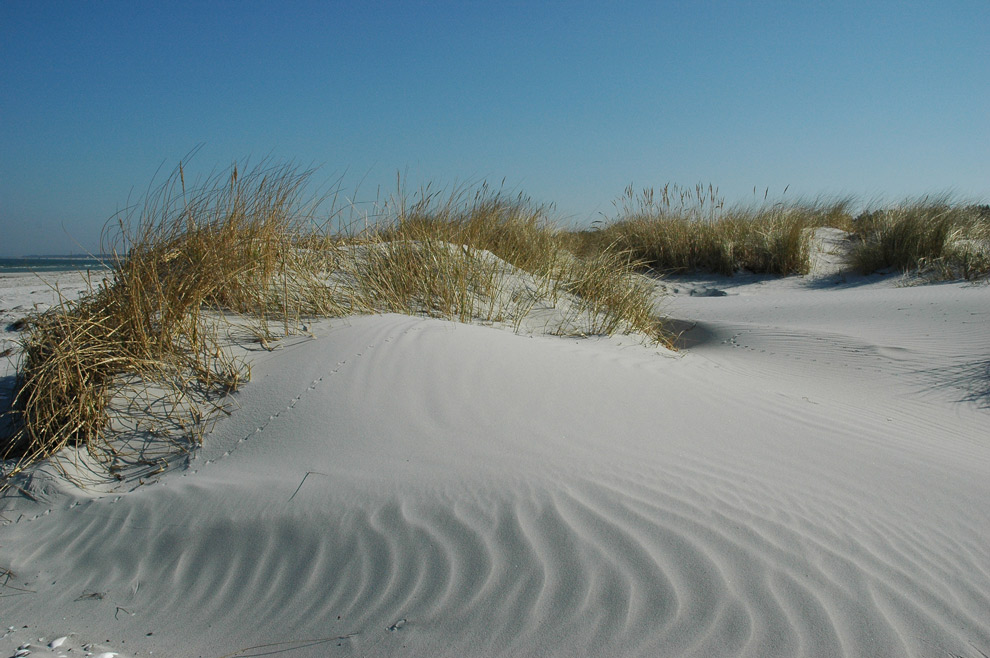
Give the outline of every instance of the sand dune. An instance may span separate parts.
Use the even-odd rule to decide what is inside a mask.
[[[131,481],[106,494],[83,493],[41,470],[1,504],[0,566],[14,573],[0,593],[0,615],[9,654],[28,641],[37,656],[94,643],[90,651],[177,656],[471,655],[792,656],[979,656],[990,651],[990,287],[959,284],[897,288],[891,279],[694,279],[672,279],[664,310],[689,325],[681,352],[645,347],[632,339],[530,337],[485,327],[390,315],[327,321],[253,364],[253,381],[236,396],[238,410],[218,424],[190,461],[140,486]],[[69,636],[61,648],[43,646],[57,636]]]

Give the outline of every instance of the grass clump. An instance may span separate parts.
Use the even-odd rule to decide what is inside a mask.
[[[756,273],[785,274],[802,274],[808,272],[810,228],[849,222],[849,200],[726,208],[715,187],[697,185],[693,191],[669,184],[657,192],[651,187],[636,194],[631,185],[615,204],[618,209],[617,217],[604,225],[581,235],[579,243],[583,253],[599,251],[604,247],[617,248],[653,270],[664,272],[709,271],[730,276],[741,269]]]
[[[448,194],[427,187],[411,200],[400,196],[386,203],[382,213],[384,220],[370,232],[378,241],[401,240],[438,240],[490,252],[514,266],[533,273],[544,273],[553,270],[560,252],[560,232],[549,218],[549,207],[535,204],[522,194],[512,197],[483,184],[474,190],[457,189]]]
[[[653,311],[652,288],[636,278],[629,258],[617,250],[580,259],[568,250],[568,237],[549,221],[546,207],[535,205],[525,196],[508,197],[483,186],[471,196],[459,191],[446,196],[424,191],[410,203],[403,198],[385,205],[386,221],[360,236],[364,248],[354,276],[364,304],[375,309],[406,313],[422,313],[462,321],[476,320],[509,323],[517,329],[536,307],[553,307],[569,296],[568,312],[548,332],[596,334],[640,331],[658,342],[664,340],[659,320]]]
[[[114,254],[107,278],[78,301],[63,300],[57,307],[29,319],[12,412],[17,430],[3,441],[3,459],[16,461],[8,476],[69,446],[80,446],[100,463],[110,467],[147,461],[148,437],[159,437],[172,448],[183,449],[200,441],[206,418],[222,408],[217,399],[239,386],[249,374],[245,365],[230,357],[221,343],[219,318],[228,311],[253,313],[267,333],[269,319],[278,319],[286,329],[302,314],[335,314],[342,310],[320,275],[329,255],[296,248],[308,215],[299,195],[306,176],[290,168],[259,167],[241,176],[235,166],[228,176],[214,177],[194,192],[187,192],[181,166],[165,184],[149,195],[140,211],[120,217],[104,251]],[[140,449],[121,439],[127,434],[139,437]]]
[[[376,242],[365,252],[358,266],[358,294],[373,308],[380,311],[413,314],[423,313],[435,317],[467,322],[477,319],[488,321],[501,321],[503,317],[497,295],[502,287],[503,271],[496,260],[483,258],[477,251],[457,246],[434,237],[419,240],[397,239]]]
[[[855,219],[854,230],[860,240],[853,253],[853,265],[864,274],[888,268],[919,272],[943,279],[957,278],[974,279],[990,274],[990,206],[952,204],[946,196],[906,202],[895,207],[864,212]]]
[[[576,313],[581,316],[590,333],[608,335],[622,331],[636,331],[646,335],[656,342],[671,344],[664,327],[658,322],[654,308],[654,286],[636,272],[643,266],[631,258],[629,254],[615,249],[605,249],[593,257],[575,261],[564,284],[567,290],[577,296]]]
[[[500,322],[525,313],[526,308],[513,284],[514,269],[546,276],[554,269],[560,255],[556,232],[543,209],[521,195],[513,198],[482,185],[473,195],[464,190],[456,190],[448,195],[427,188],[411,199],[401,196],[388,200],[378,213],[379,222],[353,240],[362,247],[353,271],[356,294],[366,306],[381,311],[429,315],[466,322],[473,320]]]

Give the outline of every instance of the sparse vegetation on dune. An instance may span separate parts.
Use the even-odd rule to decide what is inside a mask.
[[[550,219],[548,209],[534,203],[523,195],[509,196],[482,183],[477,189],[458,189],[451,192],[433,191],[428,187],[413,197],[398,196],[385,203],[381,213],[385,221],[376,223],[367,234],[379,241],[432,239],[489,251],[512,265],[532,273],[546,273],[553,269],[560,254],[560,231]]]
[[[352,258],[340,262],[354,284],[354,291],[368,307],[382,311],[425,314],[462,321],[502,322],[517,319],[528,307],[520,290],[512,282],[514,267],[536,278],[545,279],[552,274],[560,254],[556,232],[547,219],[544,210],[523,197],[508,198],[483,186],[472,195],[465,189],[447,193],[424,190],[414,197],[397,196],[386,201],[378,211],[379,221],[348,242]],[[535,301],[544,291],[531,285],[528,297]]]
[[[547,207],[482,186],[452,192],[427,188],[412,196],[400,194],[380,204],[358,232],[329,230],[335,211],[317,217],[322,201],[305,196],[309,172],[264,164],[245,173],[235,168],[188,190],[181,166],[136,212],[118,219],[105,239],[104,252],[114,254],[109,275],[80,300],[67,301],[28,320],[12,416],[15,433],[1,439],[7,477],[74,444],[110,468],[148,462],[144,454],[119,440],[122,431],[160,437],[175,450],[195,445],[226,392],[234,390],[250,375],[248,365],[230,357],[228,317],[265,346],[301,326],[303,318],[374,312],[396,312],[502,324],[519,329],[539,310],[548,334],[642,333],[657,343],[670,342],[655,311],[656,287],[643,273],[704,270],[730,275],[742,269],[783,275],[808,271],[811,228],[830,226],[853,232],[859,239],[854,265],[865,272],[894,267],[972,278],[990,273],[990,207],[953,204],[941,197],[852,215],[850,199],[726,208],[714,187],[625,190],[613,219],[591,230],[563,231],[552,222]]]
[[[181,169],[144,203],[137,216],[121,217],[106,251],[114,254],[109,276],[80,300],[64,300],[56,307],[30,319],[18,376],[18,389],[14,404],[16,433],[4,439],[3,458],[20,460],[20,466],[48,457],[69,445],[78,445],[109,467],[145,456],[126,452],[109,439],[121,425],[184,445],[198,442],[213,397],[238,387],[248,374],[244,365],[229,357],[221,345],[215,313],[229,311],[253,314],[259,327],[276,318],[286,326],[302,314],[343,312],[325,281],[317,278],[324,265],[322,254],[296,248],[298,233],[307,215],[299,195],[306,176],[290,168],[260,168],[239,177],[236,167],[228,177],[212,179],[198,190],[186,191]],[[137,421],[132,407],[120,408],[113,403],[125,389],[129,397],[147,400]]]
[[[954,204],[945,196],[906,202],[893,207],[864,212],[854,221],[854,231],[861,239],[852,256],[855,268],[864,273],[890,268],[906,271],[918,270],[923,273],[944,279],[959,278],[974,279],[990,274],[990,206]]]
[[[79,301],[68,301],[29,320],[13,413],[16,431],[2,441],[8,476],[71,445],[80,446],[109,469],[148,461],[145,455],[119,442],[120,429],[161,437],[180,450],[198,443],[209,416],[222,408],[216,399],[245,381],[249,368],[228,355],[222,333],[224,315],[237,313],[263,343],[274,339],[273,332],[290,333],[304,317],[383,311],[431,315],[463,321],[480,320],[509,323],[518,328],[526,314],[539,304],[552,306],[566,296],[570,301],[567,319],[546,328],[550,333],[605,333],[640,331],[657,341],[665,340],[651,295],[629,258],[611,248],[587,260],[566,252],[562,235],[549,221],[544,210],[521,197],[509,198],[484,187],[472,196],[423,194],[414,200],[395,198],[379,208],[375,224],[357,234],[328,234],[328,221],[315,221],[315,203],[303,196],[307,174],[288,167],[260,167],[242,174],[237,169],[187,190],[181,167],[134,215],[121,218],[107,242],[114,257],[109,277]],[[141,399],[141,404],[120,404],[121,399]]]
[[[358,237],[364,249],[351,273],[363,303],[376,309],[409,313],[425,313],[462,321],[476,320],[509,323],[517,327],[536,306],[555,306],[563,296],[571,295],[569,316],[546,329],[552,333],[580,333],[603,334],[638,331],[661,343],[666,340],[661,324],[653,310],[652,292],[637,271],[639,264],[614,247],[581,259],[567,249],[568,237],[551,222],[544,207],[537,206],[523,196],[507,197],[483,186],[472,197],[458,192],[445,196],[423,192],[411,204],[404,198],[386,204],[385,221]]]
[[[620,249],[657,272],[668,273],[701,270],[730,275],[742,269],[753,272],[784,275],[807,273],[809,266],[809,229],[824,226],[849,227],[852,218],[849,212],[851,201],[847,199],[727,208],[713,186],[696,186],[693,190],[672,185],[659,189],[647,188],[636,194],[631,185],[616,203],[617,216],[597,229],[580,234],[579,247],[583,253],[594,252],[605,246]]]
[[[852,256],[855,269],[865,274],[887,269],[918,271],[937,278],[980,278],[990,273],[990,207],[952,202],[948,196],[932,197],[854,213],[852,198],[756,204],[749,206],[726,207],[713,185],[690,188],[668,185],[658,190],[647,187],[637,194],[630,185],[616,203],[617,215],[592,230],[575,232],[570,240],[576,251],[586,256],[606,248],[619,250],[658,273],[706,271],[729,275],[741,270],[780,275],[808,273],[812,229],[832,226],[849,232],[858,240]]]

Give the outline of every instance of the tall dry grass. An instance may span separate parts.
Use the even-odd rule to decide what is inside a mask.
[[[768,204],[727,208],[713,186],[696,186],[693,190],[669,184],[660,189],[648,188],[636,193],[630,185],[616,203],[617,215],[597,229],[581,233],[578,240],[580,251],[585,254],[599,252],[604,248],[620,249],[655,271],[667,273],[701,270],[730,275],[742,269],[755,273],[788,274],[807,273],[809,266],[809,230],[821,226],[849,225],[851,200],[847,199]]]
[[[550,221],[547,208],[533,203],[522,195],[511,197],[483,186],[471,193],[460,190],[445,194],[425,190],[412,200],[399,195],[377,214],[386,220],[359,236],[360,252],[352,277],[364,305],[381,310],[408,313],[424,313],[462,321],[474,320],[509,323],[517,328],[535,306],[555,306],[563,296],[570,296],[570,316],[548,331],[587,333],[641,332],[660,343],[667,339],[653,307],[653,289],[635,275],[635,265],[627,256],[614,249],[587,259],[577,257],[568,250],[568,237]]]
[[[550,219],[550,208],[486,187],[445,191],[427,187],[412,197],[400,193],[378,206],[361,231],[329,233],[321,197],[311,198],[306,191],[310,172],[265,163],[246,172],[234,168],[187,188],[182,165],[135,210],[118,218],[104,236],[103,252],[113,254],[108,275],[79,300],[67,300],[28,319],[12,415],[14,432],[0,440],[8,478],[30,464],[77,445],[111,470],[123,464],[148,463],[143,450],[120,438],[124,434],[159,437],[169,450],[185,450],[199,442],[210,419],[223,410],[225,396],[249,378],[249,365],[230,356],[225,319],[235,315],[263,345],[291,332],[306,318],[386,311],[510,325],[519,330],[534,309],[563,308],[563,316],[543,327],[550,333],[607,334],[638,331],[657,343],[670,342],[655,309],[655,284],[641,272],[711,271],[728,275],[741,270],[779,274],[807,272],[811,228],[832,226],[855,232],[860,240],[853,261],[864,272],[891,267],[973,278],[990,274],[990,207],[951,203],[947,198],[927,199],[851,216],[849,199],[727,208],[713,186],[628,189],[616,203],[616,216],[594,230],[562,232]]]
[[[64,300],[53,309],[29,319],[13,407],[16,431],[3,442],[3,459],[17,461],[8,476],[73,444],[82,447],[99,462],[110,467],[120,462],[144,459],[128,452],[118,440],[121,426],[161,437],[175,447],[189,447],[200,440],[206,419],[221,408],[218,398],[238,387],[248,375],[246,365],[230,357],[223,347],[218,319],[226,312],[251,313],[267,332],[270,320],[278,320],[286,330],[300,317],[312,314],[331,315],[347,311],[337,301],[322,275],[332,254],[296,248],[313,209],[301,195],[307,175],[292,168],[260,166],[242,175],[235,166],[229,175],[216,176],[188,191],[181,166],[163,185],[149,195],[140,209],[117,219],[105,236],[104,252],[113,254],[108,277],[78,301]],[[140,422],[134,425],[133,406],[114,406],[121,397],[146,400]]]
[[[548,273],[559,253],[554,230],[543,209],[522,196],[510,197],[483,185],[474,191],[461,188],[448,192],[426,188],[413,197],[399,194],[387,200],[376,212],[376,223],[349,241],[356,258],[342,262],[342,269],[349,272],[354,291],[361,303],[376,310],[405,313],[421,313],[462,321],[476,320],[501,322],[525,311],[525,306],[514,302],[510,290],[514,268],[527,272]]]
[[[960,278],[973,279],[990,274],[990,207],[955,203],[947,195],[908,201],[892,207],[867,211],[856,218],[853,228],[860,240],[852,256],[855,268],[864,273],[890,268],[906,271],[917,271],[942,279]]]
[[[655,287],[638,272],[642,269],[642,263],[633,260],[629,253],[612,248],[607,248],[588,258],[575,260],[566,278],[562,280],[564,288],[578,297],[575,312],[582,320],[570,320],[567,325],[587,326],[589,333],[603,335],[633,331],[644,334],[656,342],[672,346],[671,336],[664,325],[658,321],[655,306]]]
[[[512,196],[483,184],[474,189],[458,187],[451,191],[435,190],[428,186],[413,197],[398,194],[387,201],[379,212],[379,222],[367,234],[379,241],[400,240],[442,240],[449,243],[489,251],[514,266],[530,272],[543,272],[553,268],[560,249],[560,232],[549,216],[550,208],[537,204],[523,194]]]

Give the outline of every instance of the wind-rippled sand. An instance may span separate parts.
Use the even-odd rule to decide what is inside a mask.
[[[0,617],[13,649],[30,636],[92,642],[123,655],[203,656],[582,656],[975,656],[990,654],[990,287],[953,284],[914,287],[739,278],[701,283],[685,281],[663,310],[694,325],[677,354],[622,339],[527,337],[496,329],[391,314],[316,324],[313,339],[298,339],[254,364],[252,382],[236,396],[239,409],[218,424],[188,467],[172,470],[143,486],[98,496],[83,495],[38,476],[31,495],[5,498],[0,537],[0,567],[16,574],[7,583],[29,592],[0,589]]]

